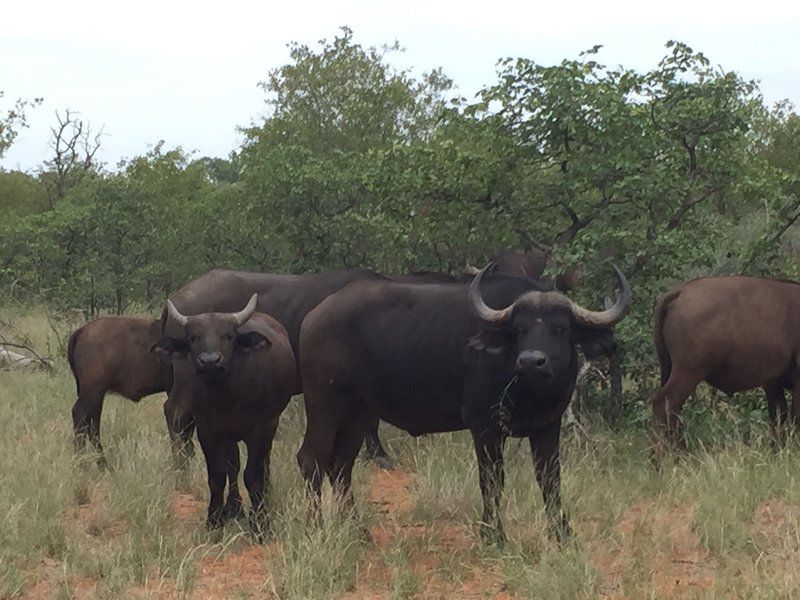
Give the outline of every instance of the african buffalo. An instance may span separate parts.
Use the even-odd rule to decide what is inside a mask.
[[[157,320],[123,316],[97,318],[87,323],[72,333],[68,341],[67,358],[75,380],[78,396],[72,410],[76,449],[83,449],[88,438],[98,453],[98,462],[102,467],[105,463],[99,429],[104,397],[107,392],[114,392],[135,402],[146,396],[168,390],[171,377],[171,370],[167,362],[149,352],[151,346],[161,338],[161,323]]]
[[[661,369],[661,387],[653,398],[653,458],[657,461],[664,449],[664,443],[677,441],[682,446],[680,412],[689,395],[702,380],[727,394],[762,387],[766,394],[771,422],[777,433],[787,418],[787,405],[784,393],[785,387],[793,390],[792,414],[796,424],[800,425],[800,329],[797,322],[800,311],[800,283],[741,276],[697,278],[672,289],[659,300],[654,312],[654,338]]]
[[[237,442],[244,441],[248,451],[244,480],[251,502],[251,526],[258,535],[264,532],[266,523],[266,496],[268,491],[270,451],[281,413],[288,403],[296,382],[295,361],[286,331],[282,325],[270,316],[255,312],[258,296],[254,294],[244,309],[232,314],[216,312],[185,316],[168,300],[167,307],[170,317],[183,333],[178,337],[163,337],[152,349],[175,357],[176,372],[184,373],[189,378],[192,397],[192,411],[200,443],[206,459],[210,497],[207,520],[207,527],[215,528],[241,511],[241,499],[237,489],[230,485],[227,502],[223,503],[226,478],[232,483],[238,480],[239,458]]]
[[[416,285],[385,281],[357,281],[326,299],[305,318],[300,336],[300,361],[308,424],[297,462],[312,492],[318,496],[324,474],[344,497],[349,500],[352,465],[371,423],[380,418],[415,435],[466,429],[471,430],[478,461],[483,504],[483,538],[502,541],[504,537],[498,510],[503,478],[502,448],[506,437],[528,437],[552,532],[561,540],[569,533],[569,525],[561,509],[559,447],[561,417],[571,397],[578,370],[576,344],[592,340],[622,319],[630,302],[629,286],[621,272],[614,267],[620,286],[620,297],[612,307],[599,313],[587,310],[557,292],[541,292],[542,285],[532,279],[486,273],[487,266],[469,283]]]

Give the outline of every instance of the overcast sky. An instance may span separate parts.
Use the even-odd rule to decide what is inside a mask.
[[[0,40],[0,112],[5,112],[16,98],[44,97],[44,103],[30,113],[30,129],[24,130],[0,164],[4,168],[33,169],[48,157],[49,127],[55,123],[54,110],[68,108],[78,111],[97,128],[106,128],[100,159],[113,167],[121,157],[139,156],[159,140],[207,155],[224,157],[241,142],[235,127],[248,124],[264,110],[264,94],[257,86],[271,69],[288,62],[287,43],[293,40],[311,44],[322,38],[332,38],[343,24],[353,29],[357,41],[368,46],[398,40],[407,50],[393,62],[420,72],[439,66],[458,84],[461,93],[469,98],[481,87],[493,81],[497,58],[522,55],[548,65],[602,43],[601,61],[645,70],[656,65],[669,38],[686,42],[724,68],[761,81],[762,93],[770,103],[786,97],[800,106],[800,3],[769,0],[741,2],[706,2],[702,0],[558,2],[514,1],[361,0],[280,2],[140,0],[136,2],[21,0],[3,4]]]

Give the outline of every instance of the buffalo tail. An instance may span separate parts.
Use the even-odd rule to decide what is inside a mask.
[[[80,383],[75,360],[75,352],[79,336],[83,328],[79,328],[71,334],[68,340],[67,351],[67,356],[69,365],[76,383],[77,394],[80,395]]]
[[[654,338],[657,354],[661,369],[661,386],[665,385],[671,373],[672,365],[672,361],[667,348],[663,333],[663,328],[669,306],[680,294],[682,288],[679,287],[671,290],[662,296],[657,305],[654,314]]]

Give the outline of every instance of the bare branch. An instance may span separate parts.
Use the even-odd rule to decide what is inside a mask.
[[[45,181],[48,187],[51,209],[60,200],[65,197],[70,187],[74,186],[89,172],[96,166],[94,158],[101,145],[101,139],[103,135],[103,128],[97,133],[93,135],[91,125],[80,119],[80,114],[67,108],[63,116],[56,110],[57,126],[51,128],[52,138],[49,145],[54,154],[53,158],[44,164],[50,171],[46,173]]]

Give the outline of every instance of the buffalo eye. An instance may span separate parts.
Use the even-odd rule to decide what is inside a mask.
[[[223,334],[222,338],[226,341],[230,341],[234,339],[234,335],[230,333],[225,333],[227,334]]]
[[[197,340],[197,336],[195,335],[190,335],[189,334],[188,339],[191,343],[193,343]]]
[[[516,326],[515,327],[515,333],[518,335],[523,335],[526,331],[526,330],[523,326],[519,325],[518,325]]]
[[[555,329],[555,334],[560,335],[564,334],[566,330],[566,328],[562,326],[560,326]]]

